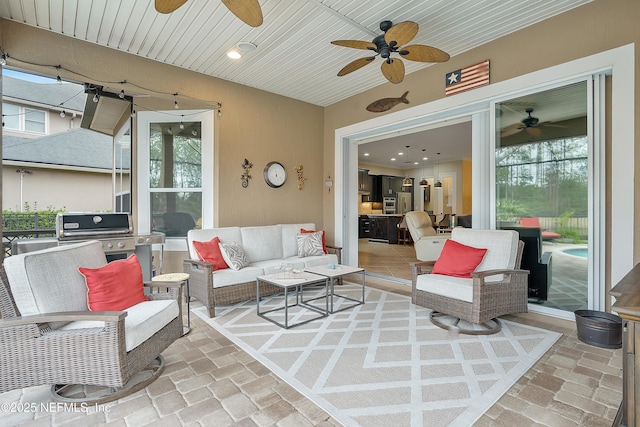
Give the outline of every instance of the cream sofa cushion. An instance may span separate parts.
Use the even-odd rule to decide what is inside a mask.
[[[273,226],[267,226],[245,227],[241,227],[242,247],[250,263],[253,262],[275,259],[283,259],[282,247],[282,231],[280,226],[275,225]]]
[[[282,232],[283,258],[287,258],[295,256],[298,254],[298,249],[296,236],[300,233],[300,229],[311,230],[316,230],[314,223],[301,223],[297,224],[280,224]]]
[[[190,259],[199,259],[198,255],[192,243],[194,241],[208,242],[218,236],[221,242],[234,242],[242,244],[242,237],[240,231],[240,227],[220,227],[222,228],[202,229],[196,229],[188,230],[187,239],[189,254]]]

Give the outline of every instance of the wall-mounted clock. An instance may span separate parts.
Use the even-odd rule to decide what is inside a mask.
[[[276,188],[281,187],[285,183],[287,175],[284,167],[281,163],[277,162],[269,162],[266,166],[264,170],[264,178],[267,184],[271,187]]]

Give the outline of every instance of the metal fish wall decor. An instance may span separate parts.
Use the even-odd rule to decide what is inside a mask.
[[[409,104],[408,98],[406,98],[409,92],[407,90],[401,97],[397,98],[385,98],[375,101],[367,106],[366,109],[371,112],[383,112],[389,110],[397,105],[401,103]]]

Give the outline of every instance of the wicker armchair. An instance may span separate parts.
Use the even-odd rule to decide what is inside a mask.
[[[519,269],[524,245],[518,238],[517,232],[506,230],[478,230],[458,227],[452,231],[451,239],[464,245],[487,249],[487,253],[470,278],[453,277],[440,274],[431,274],[435,261],[416,263],[412,268],[412,303],[432,309],[430,316],[432,322],[439,327],[467,334],[494,334],[502,328],[498,316],[513,313],[527,312],[528,293],[527,288],[528,271]]]
[[[80,289],[86,305],[86,287],[82,289],[84,278],[77,270],[78,266],[106,265],[106,259],[100,242],[95,241],[13,256],[5,260],[5,266],[0,268],[0,387],[0,393],[14,389],[53,383],[50,394],[58,401],[102,403],[117,399],[143,388],[157,378],[165,366],[160,353],[182,335],[183,329],[180,304],[182,293],[182,284],[159,282],[144,285],[165,291],[147,295],[151,301],[140,303],[126,311],[96,312],[61,307],[60,312],[21,314],[20,305],[24,306],[25,290],[21,285],[10,286],[5,269],[16,282],[24,281],[32,287],[45,286],[55,288],[59,293],[66,288],[75,293]],[[163,321],[156,317],[140,317],[145,311],[132,311],[133,308],[145,304],[156,307],[160,306],[174,314],[165,315],[169,320]],[[138,339],[142,342],[127,350],[130,343],[127,331],[131,331],[130,335],[139,334]],[[149,322],[156,332],[140,330],[144,322]],[[124,325],[128,311],[134,312],[130,325]],[[71,302],[75,296],[63,295]],[[157,300],[167,300],[158,305]],[[36,297],[36,304],[42,303]]]

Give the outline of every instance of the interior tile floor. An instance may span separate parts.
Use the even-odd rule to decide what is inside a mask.
[[[145,389],[127,397],[99,408],[91,407],[69,410],[61,407],[44,410],[38,406],[36,411],[18,410],[18,403],[30,405],[48,401],[48,386],[16,390],[0,394],[0,426],[145,426],[271,426],[290,427],[339,425],[329,415],[197,317],[192,315],[192,332],[178,340],[163,353],[167,364],[161,377]],[[501,398],[477,421],[476,426],[610,426],[622,397],[621,388],[622,351],[599,348],[582,343],[577,338],[573,322],[529,314],[522,317],[509,316],[510,320],[542,327],[564,333],[557,343]],[[407,295],[409,287],[367,276],[367,285]],[[200,305],[194,300],[192,309]]]

